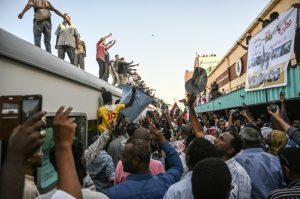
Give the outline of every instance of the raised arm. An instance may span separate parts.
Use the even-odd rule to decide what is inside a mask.
[[[105,40],[113,35],[111,34],[113,33],[109,33],[109,34],[101,38],[100,40],[103,39],[101,40]]]
[[[137,66],[139,66],[139,64],[130,65],[132,64],[128,65],[126,65],[127,68],[131,68]]]
[[[54,13],[55,13],[59,16],[63,18],[70,26],[71,24],[71,23],[66,15],[64,15],[58,10],[53,6],[51,6],[53,5],[49,3],[51,2],[48,2],[50,6],[50,10],[54,11]]]
[[[172,124],[170,115],[168,109],[167,111],[163,113],[163,115],[167,122],[170,130],[171,130],[173,134],[174,130],[174,129]]]
[[[114,40],[110,40],[110,41],[106,43],[107,46],[113,43]]]
[[[132,105],[135,98],[136,88],[137,87],[132,87],[132,93],[130,101],[126,104],[125,103],[125,108],[126,108]]]
[[[96,141],[89,146],[87,150],[85,150],[84,155],[86,162],[87,165],[89,165],[101,151],[106,146],[107,142],[110,138],[110,137],[112,130],[106,129],[99,137]]]
[[[57,166],[58,175],[58,179],[57,188],[69,194],[78,199],[82,199],[82,195],[79,180],[77,175],[71,148],[75,134],[76,123],[74,123],[74,118],[69,118],[69,115],[72,109],[73,108],[69,108],[64,111],[64,107],[60,107],[55,116],[53,122],[53,126],[55,145],[55,155]]]
[[[229,113],[228,123],[228,127],[230,127],[234,125],[234,122],[232,116],[233,110],[230,110]]]
[[[116,41],[115,39],[110,45],[107,45],[106,50],[108,50],[113,46],[115,45]]]
[[[33,4],[27,3],[23,10],[18,16],[19,19],[22,19],[24,14],[31,8],[33,7]]]
[[[149,126],[150,126],[149,130],[155,139],[160,143],[161,149],[165,152],[166,156],[166,160],[169,166],[169,168],[165,173],[158,176],[158,177],[163,179],[169,186],[179,180],[182,174],[183,170],[182,162],[181,162],[180,158],[175,150],[168,142],[162,134],[161,131],[156,128],[153,122],[151,122]]]
[[[249,117],[251,116],[248,115],[246,110],[242,110],[244,111],[240,111],[240,115],[241,113],[242,117],[243,115],[247,123],[254,123],[254,120]]]
[[[9,140],[7,154],[3,165],[1,169],[0,178],[0,193],[1,199],[22,198],[24,186],[25,172],[25,166],[27,159],[33,155],[41,146],[44,140],[44,136],[40,135],[41,128],[43,128],[45,124],[41,119],[47,113],[43,112],[40,112],[36,114],[22,125],[15,128]]]
[[[300,130],[291,126],[282,119],[280,115],[279,108],[277,105],[277,110],[274,114],[270,109],[270,107],[267,108],[268,112],[272,117],[277,124],[285,131],[291,140],[292,140],[299,145],[300,145]]]
[[[188,105],[190,117],[192,129],[194,134],[197,138],[201,138],[205,137],[204,131],[202,126],[198,119],[195,111],[193,105],[196,99],[196,96],[192,95],[191,95],[188,100]]]
[[[282,91],[280,94],[280,99],[281,107],[280,111],[282,119],[287,123],[290,123],[287,113],[286,109],[285,100],[285,95]]]

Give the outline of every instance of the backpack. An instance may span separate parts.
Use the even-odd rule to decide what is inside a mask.
[[[34,0],[34,7],[36,10],[34,17],[35,19],[36,20],[40,22],[45,20],[51,17],[51,13],[49,9],[50,5],[49,7],[49,2],[46,0]]]

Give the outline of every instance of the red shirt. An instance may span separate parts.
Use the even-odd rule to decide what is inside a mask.
[[[105,62],[105,51],[106,47],[104,43],[104,39],[102,42],[101,40],[99,41],[98,42],[96,46],[96,52],[97,50],[96,56],[96,60],[100,59]]]

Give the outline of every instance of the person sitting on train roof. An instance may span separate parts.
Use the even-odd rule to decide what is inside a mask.
[[[118,104],[114,105],[112,102],[112,93],[108,91],[103,92],[102,95],[103,102],[104,106],[101,106],[98,110],[98,116],[100,120],[98,128],[100,132],[101,133],[102,133],[107,129],[109,124],[114,123],[116,123],[120,112],[123,109],[128,107],[132,105],[133,102],[135,97],[136,89],[135,87],[132,87],[132,95],[130,101],[126,104]]]
[[[40,119],[47,114],[44,112],[39,112],[29,119],[21,126],[15,128],[9,140],[7,155],[1,170],[0,179],[0,194],[2,199],[22,198],[24,185],[25,173],[25,161],[29,158],[40,148],[44,141],[45,135],[41,133],[41,129],[45,126],[45,122]],[[55,146],[56,159],[58,172],[58,183],[57,185],[58,189],[52,197],[52,199],[64,198],[69,199],[82,199],[82,195],[78,178],[77,176],[71,147],[75,133],[76,124],[73,118],[68,118],[72,108],[65,109],[64,107],[60,107],[57,112],[53,121],[53,127]]]
[[[65,16],[59,11],[53,7],[51,3],[46,0],[28,0],[28,2],[23,10],[18,16],[19,19],[22,19],[24,14],[32,7],[34,8],[34,13],[35,13],[34,17],[33,24],[34,42],[37,47],[41,48],[41,40],[42,32],[44,35],[44,39],[45,47],[47,52],[51,53],[51,43],[50,45],[51,37],[51,26],[52,28],[51,21],[51,15],[50,10],[53,11],[69,23],[70,23],[67,17]]]

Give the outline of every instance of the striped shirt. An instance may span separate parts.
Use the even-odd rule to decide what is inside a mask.
[[[229,159],[230,160],[225,161],[229,169],[232,176],[232,186],[235,187],[231,190],[230,195],[230,199],[250,199],[251,195],[251,190],[252,186],[251,185],[251,181],[249,176],[246,170],[233,158]]]
[[[86,162],[87,165],[89,165],[96,157],[102,150],[105,146],[107,142],[110,138],[110,132],[107,130],[105,130],[94,143],[89,146],[87,150],[85,150],[85,154],[84,155]]]
[[[281,189],[277,189],[272,191],[269,195],[267,199],[300,199],[300,180],[296,181],[295,181],[289,184],[287,188]]]

